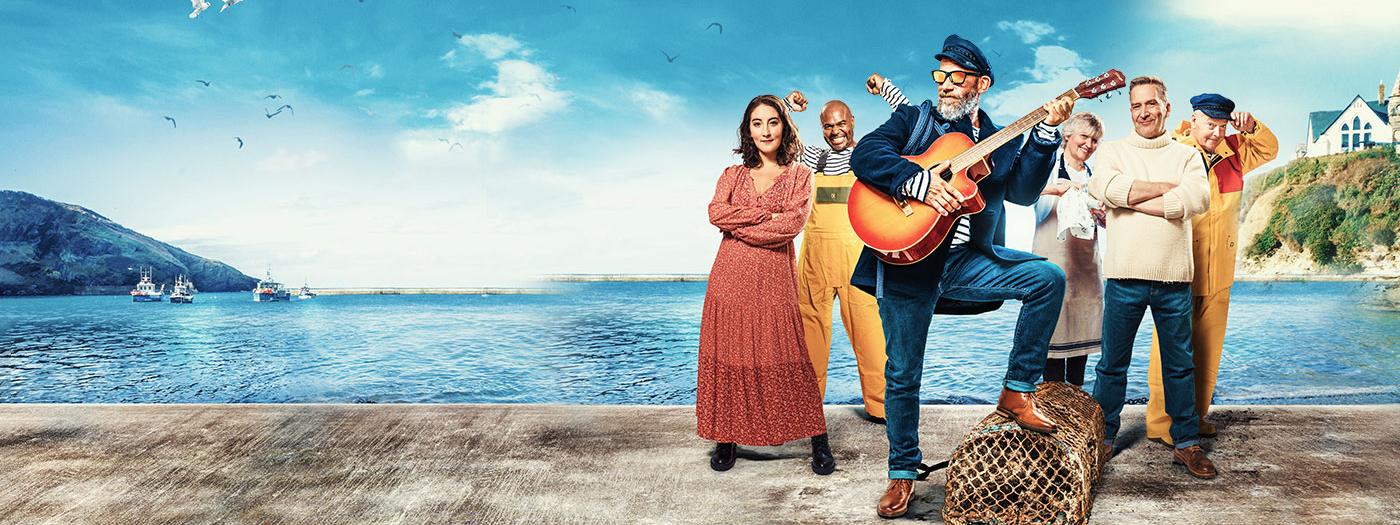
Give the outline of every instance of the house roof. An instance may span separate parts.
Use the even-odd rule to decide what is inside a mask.
[[[1320,136],[1323,133],[1332,126],[1345,110],[1310,112],[1309,116],[1312,132],[1311,137],[1311,141],[1316,141]],[[1387,106],[1376,101],[1362,100],[1373,111],[1382,122],[1389,123],[1388,112]],[[1361,95],[1357,95],[1352,101],[1348,103],[1347,107],[1357,99],[1361,99]]]

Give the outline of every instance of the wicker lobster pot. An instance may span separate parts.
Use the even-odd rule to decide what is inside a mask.
[[[986,525],[1035,524],[1082,524],[1087,522],[1092,503],[1094,486],[1101,474],[1104,426],[1101,408],[1090,396],[1075,386],[1059,382],[1040,384],[1036,397],[1037,407],[1060,426],[1054,435],[1044,435],[1021,429],[1014,421],[995,413],[986,417],[965,436],[949,461],[942,518],[949,524]]]

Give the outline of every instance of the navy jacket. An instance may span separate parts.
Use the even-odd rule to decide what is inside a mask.
[[[1005,248],[1005,221],[1003,200],[1029,206],[1036,202],[1047,181],[1053,165],[1053,158],[1060,141],[1058,134],[1054,140],[1045,141],[1032,130],[1029,141],[1018,137],[999,147],[990,157],[993,171],[977,185],[986,203],[985,211],[970,216],[972,237],[969,246],[996,260],[1014,262],[1044,259],[1033,254]],[[859,139],[851,160],[852,169],[860,181],[890,195],[897,195],[905,181],[924,168],[902,157],[900,151],[908,141],[918,117],[918,107],[905,105],[897,108],[886,123]],[[926,295],[935,291],[941,278],[949,246],[945,244],[934,253],[912,266],[884,264],[884,288],[906,294]],[[852,284],[872,294],[876,292],[876,265],[881,264],[870,247],[864,247],[852,277]],[[999,302],[980,307],[943,301],[939,306],[939,313],[973,313],[995,309]],[[935,110],[932,117],[935,122],[945,125],[948,132],[960,132],[973,137],[970,119],[965,117],[950,123],[939,116]],[[979,110],[982,139],[1001,129]],[[932,143],[931,139],[917,148],[921,153]]]

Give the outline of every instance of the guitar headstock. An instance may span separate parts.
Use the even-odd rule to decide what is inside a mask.
[[[1082,99],[1092,99],[1102,94],[1122,88],[1126,86],[1126,77],[1122,72],[1116,69],[1110,69],[1102,74],[1087,80],[1076,86],[1074,90],[1078,97]]]

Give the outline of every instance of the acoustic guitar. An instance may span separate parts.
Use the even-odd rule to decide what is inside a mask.
[[[903,157],[927,169],[945,160],[951,160],[949,183],[963,196],[958,209],[946,216],[941,215],[931,206],[922,201],[889,196],[859,181],[854,183],[848,197],[848,214],[855,233],[868,246],[875,250],[877,257],[890,264],[905,265],[916,263],[935,251],[947,238],[961,217],[981,212],[987,205],[978,191],[977,183],[993,170],[989,157],[996,149],[1029,130],[1048,116],[1048,112],[1042,107],[1010,124],[976,144],[965,134],[954,132],[939,136],[923,154]],[[1056,98],[1090,99],[1125,86],[1127,80],[1121,71],[1113,69],[1086,81]]]

